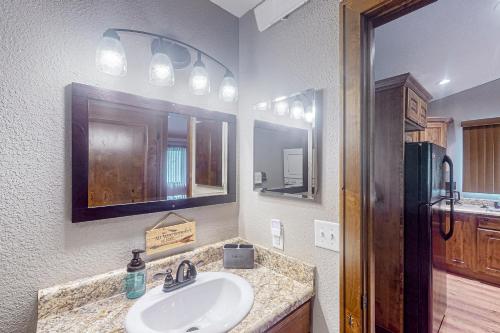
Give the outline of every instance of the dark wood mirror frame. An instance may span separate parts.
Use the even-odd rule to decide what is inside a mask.
[[[72,83],[71,89],[72,95],[72,223],[150,213],[234,202],[236,201],[236,115],[206,110],[194,107],[176,104],[166,101],[147,98],[126,93],[109,90],[76,83]],[[228,128],[227,185],[227,194],[172,200],[168,200],[126,204],[89,208],[88,203],[89,145],[89,128],[88,124],[89,100],[102,101],[168,113],[176,113],[190,116],[227,122]]]

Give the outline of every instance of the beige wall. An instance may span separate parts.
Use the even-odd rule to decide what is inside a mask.
[[[313,326],[315,333],[338,332],[339,323],[339,302],[338,281],[339,257],[337,253],[314,247],[314,230],[313,219],[322,219],[338,221],[339,147],[339,113],[338,1],[330,0],[312,0],[284,21],[261,33],[257,30],[253,13],[249,13],[240,20],[240,96],[238,123],[240,155],[240,210],[239,217],[240,235],[251,241],[266,246],[271,246],[270,223],[271,218],[280,218],[284,224],[285,242],[285,253],[315,264],[317,268],[318,278],[316,282],[318,294],[314,303]],[[320,204],[287,199],[264,197],[253,191],[253,122],[256,114],[252,110],[252,105],[260,101],[303,90],[309,88],[324,88],[323,129],[323,159],[320,189],[322,198]]]
[[[0,333],[35,332],[37,290],[60,283],[124,267],[130,259],[129,249],[143,246],[144,230],[158,221],[162,213],[75,224],[70,221],[71,203],[70,100],[64,89],[73,81],[232,113],[236,113],[237,104],[229,105],[218,101],[216,88],[210,97],[195,98],[188,93],[187,84],[188,71],[177,72],[176,87],[171,89],[153,87],[147,82],[151,43],[146,39],[123,35],[122,39],[128,58],[129,74],[123,78],[113,78],[98,72],[95,67],[95,49],[103,31],[110,27],[122,27],[168,34],[190,43],[217,57],[236,73],[238,68],[238,19],[207,1],[193,0],[136,0],[76,1],[17,0],[0,2],[0,256],[2,281],[0,285]],[[215,242],[238,235],[238,208],[236,203],[189,210],[179,212],[198,221],[198,245]],[[224,74],[224,70],[207,63],[216,87]]]

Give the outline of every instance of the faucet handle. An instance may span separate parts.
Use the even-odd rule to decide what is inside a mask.
[[[172,278],[172,269],[168,268],[167,268],[165,272],[160,272],[153,275],[153,280],[156,280],[160,278],[167,278],[169,274]]]

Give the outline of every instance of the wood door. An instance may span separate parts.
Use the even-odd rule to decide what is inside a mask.
[[[486,274],[490,276],[500,278],[500,231],[479,228],[477,231],[477,270],[482,273]]]
[[[89,116],[89,142],[88,207],[95,207],[144,202],[159,199],[160,178],[162,118],[153,114],[149,115],[137,110],[127,109],[101,103],[90,103]]]
[[[409,88],[407,88],[407,97],[406,114],[406,118],[417,124],[421,125],[420,110],[420,98],[414,91]]]
[[[449,267],[467,271],[473,271],[474,269],[476,241],[475,232],[476,234],[476,221],[474,215],[459,214],[455,213],[455,226],[454,233],[451,239],[448,240],[446,244],[446,260]],[[446,217],[448,229],[449,227],[450,219],[449,212]]]
[[[196,156],[195,161],[195,181],[197,185],[218,186],[222,186],[222,134],[223,123],[219,121],[207,120],[198,120],[196,124],[196,132],[195,136],[196,144],[195,152]]]

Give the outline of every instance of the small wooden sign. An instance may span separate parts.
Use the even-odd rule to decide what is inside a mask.
[[[188,220],[178,214],[171,212],[154,227],[150,230],[146,231],[146,253],[150,255],[158,253],[192,243],[196,240],[196,222]],[[167,219],[170,215],[175,215],[181,219],[183,223],[162,227],[160,227]]]

